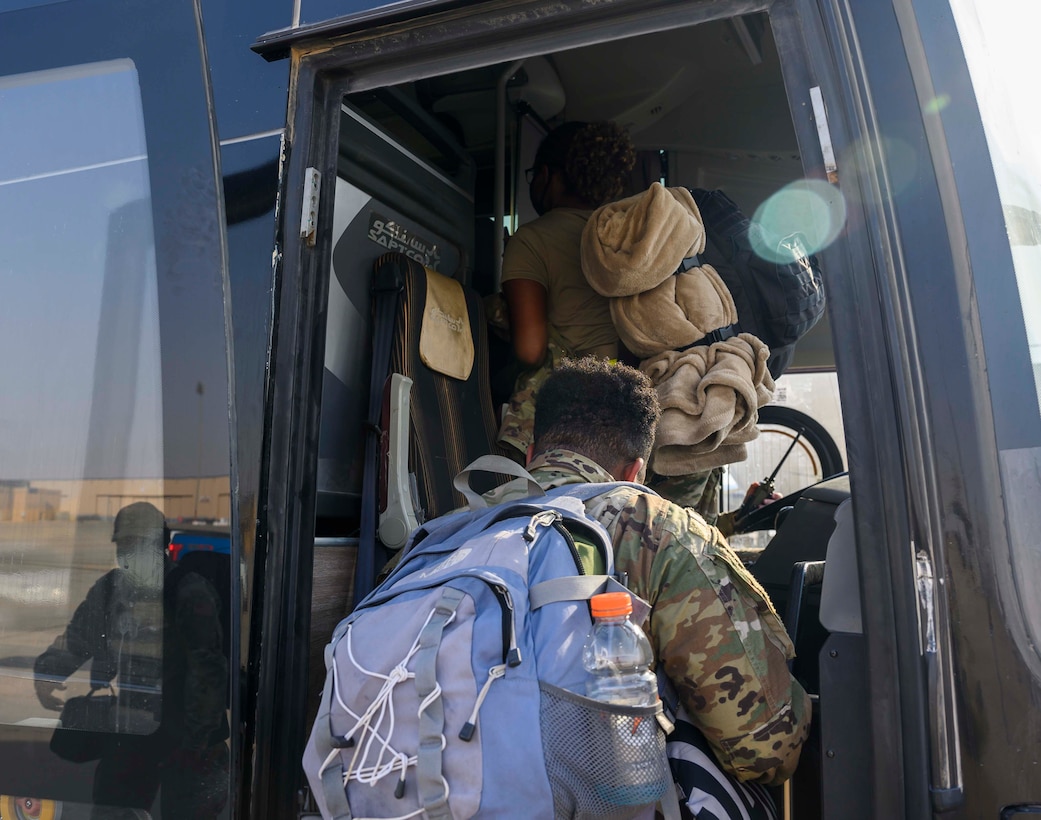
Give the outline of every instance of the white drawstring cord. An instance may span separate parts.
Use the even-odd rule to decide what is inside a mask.
[[[357,720],[356,727],[368,728],[368,733],[359,738],[350,764],[345,773],[345,784],[355,771],[355,766],[360,754],[362,760],[367,760],[374,743],[379,743],[379,752],[375,764],[359,770],[354,775],[359,782],[372,784],[386,774],[381,765],[384,752],[388,750],[397,757],[397,752],[390,747],[390,740],[393,736],[396,721],[391,700],[393,689],[398,683],[414,677],[403,664],[399,664],[385,679],[384,683],[376,697],[363,714]],[[386,718],[389,723],[385,739],[374,727],[382,726]]]
[[[434,687],[430,693],[419,703],[418,714],[422,718],[423,713],[435,702],[439,699],[442,693],[441,686],[435,681]]]
[[[461,739],[468,741],[472,736],[474,730],[476,729],[479,711],[490,689],[491,684],[496,680],[503,677],[506,672],[506,665],[502,664],[490,667],[487,679],[479,693],[472,711],[460,735]]]
[[[336,663],[332,663],[333,691],[337,703],[355,722],[343,736],[343,740],[355,739],[355,748],[349,765],[345,768],[343,777],[344,787],[352,779],[362,784],[374,785],[384,777],[399,772],[399,790],[403,790],[407,768],[417,764],[417,757],[408,755],[393,748],[391,741],[396,723],[392,700],[393,688],[405,680],[414,679],[415,674],[407,669],[407,665],[418,651],[422,633],[435,613],[431,611],[403,660],[386,675],[364,668],[354,656],[350,625],[344,636],[346,651],[352,665],[364,675],[383,680],[380,690],[361,716],[347,706],[340,692]],[[442,695],[441,686],[435,682],[435,689],[418,705],[420,715]],[[330,752],[319,771],[323,772],[342,753],[342,748],[335,748]],[[394,820],[406,820],[424,813],[421,808]],[[386,722],[386,737],[376,729]],[[449,786],[442,776],[446,799],[449,792]],[[446,621],[445,627],[455,619],[454,611]],[[441,750],[447,746],[447,741],[441,734]],[[390,755],[391,759],[384,764],[384,755]],[[376,757],[374,762],[367,765],[374,753]]]

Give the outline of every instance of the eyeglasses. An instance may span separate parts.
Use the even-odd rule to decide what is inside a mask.
[[[526,169],[524,173],[526,182],[529,186],[531,184],[534,177],[540,166],[533,166],[533,167]]]

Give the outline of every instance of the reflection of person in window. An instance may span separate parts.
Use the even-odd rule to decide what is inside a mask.
[[[127,806],[149,810],[162,784],[161,817],[194,818],[217,816],[226,798],[228,757],[226,708],[228,671],[219,616],[221,603],[213,585],[199,574],[174,566],[164,553],[169,536],[162,513],[149,503],[137,502],[121,509],[113,525],[118,567],[105,574],[92,587],[65,630],[35,662],[35,685],[38,698],[47,709],[62,710],[65,701],[54,693],[65,688],[64,681],[90,659],[91,689],[118,686],[115,732],[104,738],[103,752],[95,773],[93,801],[98,806]],[[95,817],[119,816],[95,811]],[[83,742],[97,742],[97,738],[84,737]]]

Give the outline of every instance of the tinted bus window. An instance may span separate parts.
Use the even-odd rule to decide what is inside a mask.
[[[5,80],[0,125],[14,149],[0,158],[0,242],[5,248],[0,346],[7,352],[5,383],[0,400],[0,522],[0,541],[9,570],[2,576],[0,594],[21,605],[13,610],[16,627],[0,637],[8,657],[35,657],[62,631],[82,599],[114,563],[112,518],[133,493],[138,501],[163,497],[162,430],[158,305],[143,121],[135,69],[127,60],[26,75]],[[58,717],[35,696],[32,686],[22,686],[1,701],[0,718],[9,723]],[[141,686],[154,685],[161,699],[161,647],[130,636],[129,653],[141,667]],[[86,692],[90,666],[69,673],[69,695]],[[137,714],[120,725],[128,731],[153,732],[154,720]],[[163,626],[158,610],[136,634],[154,636]],[[24,122],[42,118],[47,127],[25,129]],[[91,115],[95,106],[109,113],[104,120]]]
[[[1041,146],[1036,138],[1041,131],[1041,113],[1034,95],[1037,74],[1041,68],[1033,33],[1041,22],[1041,8],[1036,3],[1011,1],[979,4],[959,0],[953,3],[988,141],[1011,246],[1036,386],[1041,398]]]
[[[157,262],[153,195],[139,75],[133,60],[119,59],[0,78],[0,127],[6,143],[0,162],[0,289],[0,348],[3,352],[0,404],[0,724],[54,731],[28,736],[51,751],[36,769],[47,785],[31,787],[35,798],[58,796],[71,815],[77,802],[152,808],[161,784],[165,817],[201,817],[197,805],[222,806],[227,794],[228,653],[222,614],[226,611],[228,554],[209,553],[225,567],[211,572],[200,559],[169,556],[170,528],[183,519],[217,521],[230,515],[226,366],[218,323],[214,358],[202,356],[204,306],[179,329],[195,342],[180,345],[170,314],[184,280],[171,283]],[[190,366],[192,390],[168,395]],[[45,776],[52,765],[83,764],[72,774]],[[8,781],[18,760],[4,758]]]
[[[1021,310],[1026,350],[987,349],[988,361],[1015,360],[1028,355],[1035,385],[1031,406],[1017,408],[1023,415],[1012,446],[1003,445],[999,429],[1006,506],[1012,547],[1013,579],[1035,648],[1041,644],[1041,600],[1036,593],[1037,579],[1041,577],[1041,555],[1036,544],[1041,515],[1038,511],[1038,495],[1041,490],[1041,449],[1036,422],[1041,418],[1041,143],[1041,114],[1036,101],[1036,76],[1041,67],[1034,34],[1041,23],[1041,7],[1029,0],[1008,0],[983,4],[954,0],[952,5],[980,111],[1002,207],[1020,301],[1007,307],[1009,311]],[[977,288],[989,289],[992,271],[976,270]],[[1011,312],[1001,318],[1015,328],[1015,316]],[[995,406],[1009,399],[994,392]]]

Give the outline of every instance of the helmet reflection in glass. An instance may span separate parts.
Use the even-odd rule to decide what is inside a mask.
[[[135,586],[159,587],[164,571],[166,530],[164,516],[156,507],[146,502],[136,502],[121,509],[115,519],[112,539],[116,544],[117,566],[124,571],[126,580]]]

